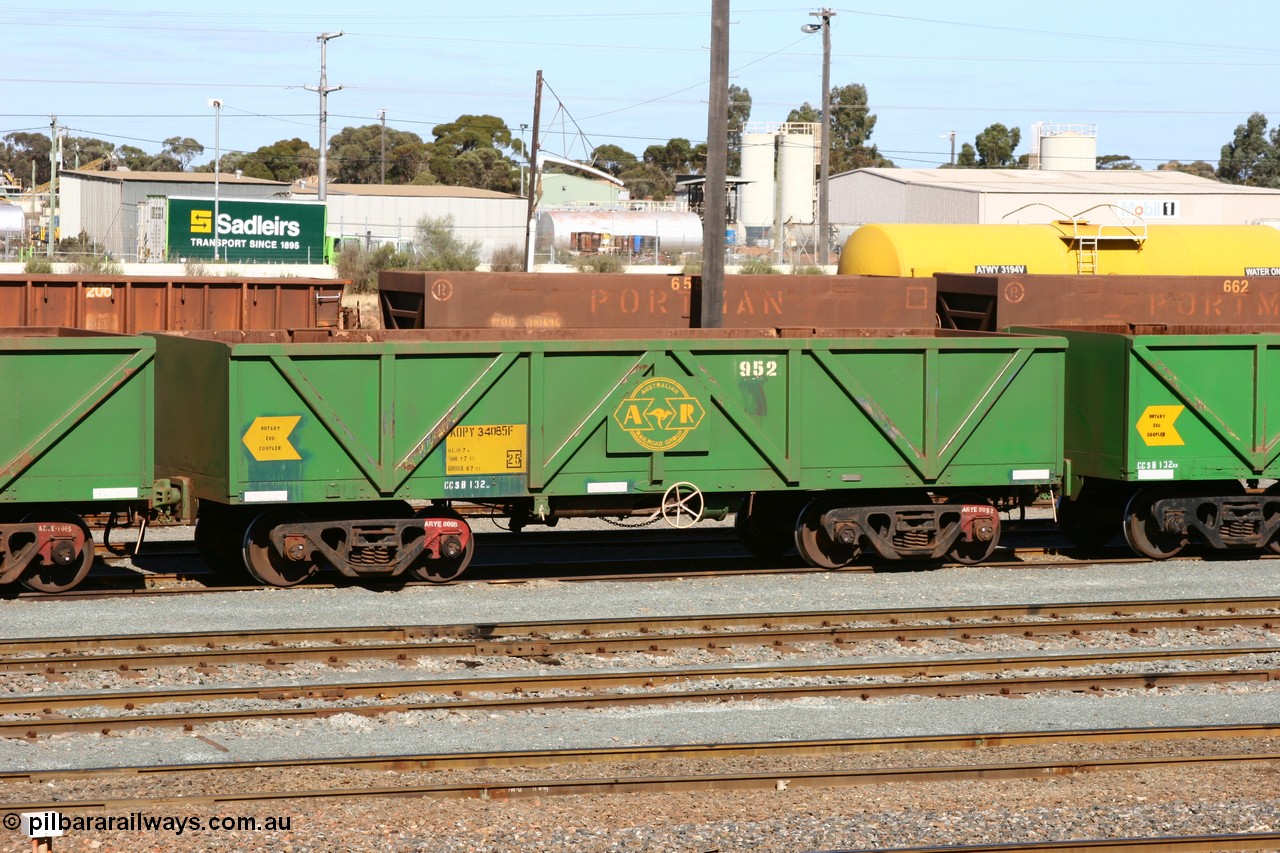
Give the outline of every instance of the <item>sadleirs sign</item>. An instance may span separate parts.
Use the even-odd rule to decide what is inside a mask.
[[[282,262],[289,263],[322,263],[324,259],[325,205],[315,202],[219,199],[216,226],[213,199],[172,198],[168,199],[167,224],[167,255],[170,260],[189,259],[214,259],[216,245],[218,258],[230,261]]]

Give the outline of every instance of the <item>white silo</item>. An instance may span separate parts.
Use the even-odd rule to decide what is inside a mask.
[[[778,180],[780,185],[781,221],[795,224],[815,222],[814,205],[816,179],[815,168],[818,161],[817,137],[821,126],[816,123],[788,123],[781,126],[781,136],[779,146]]]
[[[1032,127],[1039,156],[1039,169],[1049,171],[1096,171],[1097,155],[1097,125],[1039,124]]]
[[[753,229],[766,228],[772,225],[775,202],[775,133],[770,129],[759,129],[755,126],[749,126],[750,130],[744,129],[741,139],[741,177],[748,182],[743,186],[739,219],[743,225]]]

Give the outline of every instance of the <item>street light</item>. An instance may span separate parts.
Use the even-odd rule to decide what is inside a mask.
[[[821,135],[818,245],[820,265],[825,266],[830,257],[829,234],[829,201],[828,194],[830,163],[830,145],[829,138],[831,125],[830,108],[830,19],[838,13],[824,6],[821,10],[808,13],[814,17],[820,18],[821,24],[806,24],[801,27],[801,31],[807,34],[813,34],[821,31],[823,35],[822,97],[822,119],[823,127]]]
[[[319,85],[317,87],[305,86],[305,90],[318,91],[320,102],[319,123],[320,135],[318,189],[318,199],[323,202],[326,197],[327,169],[327,94],[332,91],[337,91],[343,88],[342,86],[327,87],[326,54],[326,47],[329,40],[343,36],[344,31],[332,33],[322,33],[316,37],[321,47],[321,68]]]
[[[223,100],[215,98],[206,102],[215,110],[215,149],[214,172],[214,209],[212,231],[214,254],[213,258],[215,262],[219,260],[219,248],[218,225],[220,210],[220,186],[219,182],[220,168],[220,115],[223,104]]]

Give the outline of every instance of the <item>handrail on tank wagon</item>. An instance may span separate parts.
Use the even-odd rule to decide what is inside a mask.
[[[1111,203],[1105,202],[1093,205],[1073,215],[1069,215],[1055,207],[1044,202],[1038,201],[1025,204],[1005,214],[1001,219],[1006,220],[1024,210],[1038,207],[1042,207],[1054,213],[1057,218],[1051,222],[1042,224],[1061,225],[1072,225],[1072,231],[1070,235],[1063,233],[1063,238],[1076,242],[1082,239],[1125,239],[1134,241],[1140,245],[1148,239],[1148,224],[1143,216]],[[1137,220],[1137,224],[1129,225],[1122,223],[1112,225],[1090,223],[1085,217],[1089,212],[1104,208],[1115,214],[1117,219],[1122,216]],[[1094,227],[1098,229],[1096,234],[1083,234],[1080,230],[1082,226]],[[1108,232],[1108,228],[1118,230],[1122,233]],[[1041,224],[1024,222],[1015,224]]]
[[[1043,207],[1057,214],[1059,218],[1047,224],[1057,228],[1061,237],[1076,254],[1077,274],[1097,274],[1099,265],[1099,244],[1103,241],[1133,241],[1140,252],[1149,235],[1145,218],[1140,214],[1108,202],[1093,205],[1070,217],[1051,205],[1038,201],[1026,204],[1006,214],[1002,220],[1028,208]],[[1084,215],[1104,208],[1119,220],[1123,217],[1138,220],[1136,226],[1121,222],[1111,225],[1089,222]],[[1065,229],[1068,224],[1071,228],[1070,233]]]

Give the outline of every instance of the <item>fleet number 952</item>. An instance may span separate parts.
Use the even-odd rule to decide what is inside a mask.
[[[776,377],[778,373],[778,361],[758,359],[756,360],[741,360],[738,366],[739,376],[744,378],[755,377]]]

